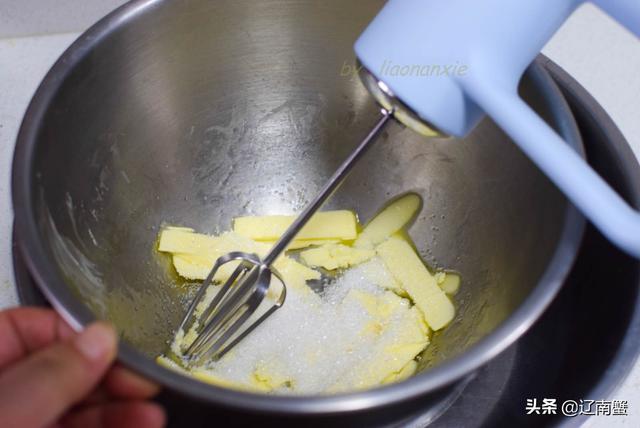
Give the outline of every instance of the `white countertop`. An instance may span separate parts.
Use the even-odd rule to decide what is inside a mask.
[[[109,10],[125,2],[117,0],[0,0],[0,309],[17,304],[11,258],[12,211],[10,193],[10,171],[15,138],[24,112],[32,95],[49,68],[66,47],[86,28]],[[619,127],[632,147],[636,156],[640,156],[640,42],[593,6],[584,6],[572,17],[546,47],[544,52],[576,78],[604,107]],[[591,417],[585,425],[592,427],[640,427],[640,362],[613,397],[602,398],[627,400],[629,404],[629,416]]]

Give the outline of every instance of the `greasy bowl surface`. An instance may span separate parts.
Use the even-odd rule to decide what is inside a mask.
[[[400,402],[448,385],[474,370],[518,338],[542,312],[558,290],[574,258],[585,225],[580,215],[488,119],[464,140],[427,141],[393,122],[327,207],[354,208],[365,221],[391,196],[410,190],[422,194],[426,206],[410,231],[421,253],[432,266],[457,269],[464,280],[456,301],[458,312],[455,322],[435,338],[424,357],[420,373],[403,383],[369,391],[326,397],[273,397],[223,390],[178,375],[153,364],[153,357],[163,351],[185,309],[186,295],[174,283],[168,259],[155,254],[154,245],[161,224],[187,225],[211,233],[228,228],[232,217],[243,214],[296,213],[375,122],[379,110],[348,66],[355,64],[351,44],[383,3],[378,1],[279,1],[195,0],[191,1],[135,1],[117,10],[88,31],[66,52],[46,77],[26,113],[15,154],[13,186],[17,228],[23,254],[39,286],[60,312],[78,327],[96,317],[113,320],[124,340],[119,357],[126,364],[175,389],[206,400],[239,408],[301,414],[350,411]],[[580,141],[569,110],[548,76],[534,63],[520,88],[525,99],[580,151]]]

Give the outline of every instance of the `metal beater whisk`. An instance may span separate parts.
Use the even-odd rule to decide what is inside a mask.
[[[392,116],[392,111],[382,109],[382,117],[365,138],[336,171],[316,197],[296,219],[262,260],[257,255],[243,252],[232,252],[223,256],[218,259],[196,295],[179,327],[185,334],[191,329],[195,329],[196,337],[184,352],[189,364],[196,364],[208,359],[216,360],[220,358],[245,337],[276,310],[283,305],[286,297],[286,286],[281,276],[270,266],[286,248],[313,215],[344,180],[355,164],[363,155]],[[199,317],[194,316],[196,309],[204,300],[218,270],[225,264],[239,261],[239,264],[206,308]],[[248,326],[243,327],[261,304],[269,289],[273,275],[282,283],[282,289],[274,304],[256,320]]]

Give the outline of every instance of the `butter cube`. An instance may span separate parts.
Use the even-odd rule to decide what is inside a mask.
[[[288,257],[281,257],[274,262],[274,268],[280,273],[284,280],[287,287],[296,287],[300,292],[302,290],[313,293],[310,288],[306,286],[306,281],[311,280],[321,280],[321,274],[317,271],[309,268]]]
[[[410,377],[416,372],[418,364],[415,360],[410,360],[399,372],[394,372],[389,375],[384,379],[383,379],[382,383],[385,384],[393,383],[408,379]]]
[[[322,267],[329,270],[334,270],[338,268],[345,268],[362,263],[375,256],[375,251],[366,249],[357,249],[341,244],[327,244],[322,246],[303,251],[300,255],[301,260],[308,266],[318,267]]]
[[[204,280],[211,270],[219,257],[232,251],[240,251],[257,254],[263,258],[272,247],[268,244],[254,241],[237,233],[228,232],[216,237],[206,235],[179,228],[167,228],[161,232],[159,243],[159,251],[172,253],[173,264],[177,272],[181,277],[192,280]],[[321,278],[320,273],[301,264],[287,256],[280,256],[274,263],[274,268],[281,273],[287,286],[296,287],[300,290],[309,291],[306,285],[306,280],[317,280]],[[238,262],[229,262],[220,268],[214,280],[218,282],[226,281],[237,266]]]
[[[200,259],[196,259],[189,254],[173,254],[172,259],[174,267],[179,276],[191,280],[204,280],[212,269],[214,261],[213,262],[207,261],[205,262]],[[228,274],[223,276],[227,279]]]
[[[286,247],[286,251],[306,248],[312,246],[321,246],[327,244],[334,244],[342,242],[338,239],[295,239]],[[277,241],[259,241],[273,246]]]
[[[211,236],[194,232],[179,228],[168,228],[161,231],[158,247],[158,251],[172,253],[189,254],[216,259],[221,255],[234,251],[243,251],[252,253],[265,252],[269,250],[269,246],[262,243],[257,243],[246,237],[236,233],[230,232],[223,233],[219,236]]]
[[[372,219],[364,228],[354,243],[354,247],[368,248],[372,248],[386,240],[390,236],[399,231],[408,225],[418,212],[422,204],[420,196],[414,193],[409,193],[394,200]]]
[[[378,255],[383,261],[388,269],[422,312],[427,323],[434,331],[444,328],[454,317],[455,311],[453,304],[438,285],[436,279],[427,269],[410,244],[400,238],[392,236],[386,241],[378,246],[376,250]]]
[[[295,237],[299,240],[326,239],[352,240],[357,237],[357,220],[355,215],[352,211],[342,210],[317,212]],[[234,219],[233,228],[235,232],[252,239],[260,241],[275,241],[281,236],[298,216],[273,215],[271,216],[247,216]]]
[[[455,295],[458,291],[460,287],[461,282],[461,278],[458,274],[451,272],[446,272],[443,281],[438,284],[445,293],[450,296]]]

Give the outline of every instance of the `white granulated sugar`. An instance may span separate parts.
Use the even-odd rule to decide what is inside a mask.
[[[400,311],[394,312],[385,325],[383,335],[363,334],[376,317],[355,299],[346,298],[351,290],[356,290],[372,295],[383,295],[386,291],[381,284],[389,284],[392,278],[380,260],[374,259],[346,271],[332,283],[328,284],[321,295],[294,287],[289,287],[285,304],[222,359],[207,366],[207,371],[217,378],[255,389],[256,381],[266,377],[271,384],[278,384],[272,392],[284,394],[315,394],[329,392],[336,389],[335,385],[342,384],[361,366],[372,358],[372,353],[394,344],[395,337],[401,336],[400,331],[406,326],[411,306],[408,300],[404,300]]]

